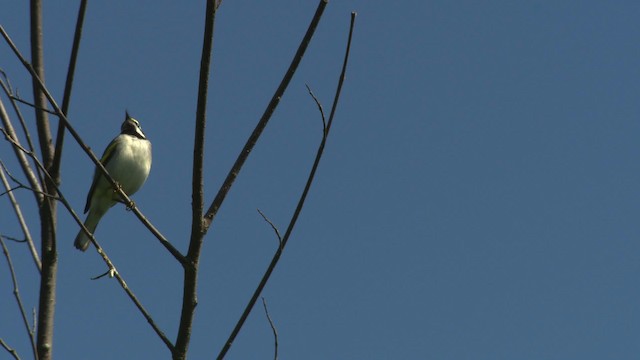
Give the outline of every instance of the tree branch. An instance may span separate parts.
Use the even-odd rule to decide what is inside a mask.
[[[0,346],[1,346],[8,352],[12,355],[15,360],[20,360],[20,358],[16,350],[12,348],[1,338],[0,339]]]
[[[18,102],[28,106],[36,110],[42,111],[48,113],[46,114],[56,115],[55,111],[50,110],[46,108],[41,108],[34,104],[19,97],[15,95],[11,95],[11,100]]]
[[[275,326],[269,314],[266,302],[264,297],[261,298],[263,304],[264,310],[269,323],[273,333],[274,339],[274,360],[278,360],[278,334]]]
[[[86,12],[87,0],[82,0],[79,8],[71,54],[69,63],[64,91],[62,106],[61,110],[66,116],[68,113],[68,109],[69,107],[77,57],[83,28],[84,18]],[[65,129],[64,122],[60,120],[58,123],[57,133],[51,173],[59,186],[60,183],[60,168],[64,141]]]
[[[40,360],[50,360],[52,356],[57,275],[56,215],[56,202],[45,197],[40,205],[40,229],[42,270],[40,280],[40,284],[38,312],[37,341],[38,356]],[[44,61],[42,11],[42,0],[30,0],[30,6],[31,54],[32,68],[36,76],[32,76],[32,84],[35,109],[36,125],[41,154],[45,169],[49,169],[52,163],[53,151],[48,115],[43,109],[46,108],[46,101],[43,89],[38,85],[39,81],[44,81]],[[44,181],[42,185],[44,192],[53,194],[51,183]]]
[[[33,351],[34,359],[38,359],[38,356],[36,344],[34,336],[34,329],[31,328],[29,324],[19,291],[18,283],[13,264],[10,256],[9,251],[4,242],[2,236],[0,236],[0,244],[3,250],[11,276],[13,285],[13,293],[20,311],[21,316]]]
[[[197,305],[197,285],[198,267],[203,238],[205,232],[202,219],[203,207],[203,169],[208,85],[214,33],[216,12],[219,4],[214,0],[208,0],[206,6],[205,24],[199,76],[198,95],[196,114],[196,123],[194,141],[192,187],[192,224],[189,248],[186,256],[186,260],[183,264],[184,271],[183,300],[175,350],[172,355],[174,360],[185,359],[188,350],[195,309]]]
[[[270,277],[282,254],[300,214],[310,188],[314,179],[316,171],[320,162],[333,120],[345,76],[347,66],[356,14],[355,12],[351,14],[351,19],[349,35],[343,65],[330,116],[320,144],[311,170],[304,189],[293,214],[281,243],[274,255],[271,262],[254,292],[244,311],[217,358],[222,359],[229,350],[260,295]]]
[[[246,143],[228,174],[224,182],[206,213],[203,220],[203,231],[206,233],[230,189],[253,148],[257,142],[262,132],[268,123],[272,115],[279,103],[287,87],[304,55],[308,45],[312,38],[328,0],[321,0],[317,8],[313,18],[301,43],[286,73],[261,118]]]
[[[49,168],[51,164],[53,156],[53,152],[51,135],[47,113],[41,110],[47,108],[47,101],[42,90],[35,79],[32,79],[36,122],[43,161],[45,168]],[[30,0],[31,38],[31,56],[32,68],[39,78],[44,82],[44,60],[42,18],[42,5],[41,0]]]
[[[13,208],[28,245],[33,259],[37,269],[39,273],[41,273],[42,265],[36,248],[35,247],[34,242],[19,205],[16,199],[11,192],[8,192],[8,196]],[[9,189],[9,184],[4,174],[6,170],[4,164],[0,159],[0,178],[5,188]],[[8,172],[6,173],[12,178],[14,178]]]

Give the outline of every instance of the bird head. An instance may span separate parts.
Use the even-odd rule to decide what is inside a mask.
[[[137,137],[141,139],[146,139],[146,136],[144,134],[138,121],[130,116],[127,111],[125,115],[125,120],[121,127],[121,134],[125,134]]]

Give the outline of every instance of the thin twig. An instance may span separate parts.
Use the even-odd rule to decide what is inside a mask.
[[[11,99],[15,101],[26,105],[37,110],[43,111],[49,114],[56,115],[56,112],[48,109],[46,108],[40,108],[38,107],[34,104],[20,98],[16,96],[11,96]]]
[[[34,71],[30,64],[26,61],[4,29],[0,24],[0,33],[4,38],[19,59],[41,88],[52,106],[55,110],[57,115],[65,124],[66,128],[80,146],[90,158],[96,166],[118,194],[123,202],[127,204],[132,204],[131,210],[138,218],[173,256],[183,265],[185,261],[184,256],[178,251],[140,211],[135,204],[116,182],[90,148],[84,142],[76,131],[71,125],[66,117],[42,81]]]
[[[13,293],[17,303],[28,337],[32,347],[33,354],[35,359],[39,358],[38,357],[35,339],[33,335],[32,329],[30,327],[20,294],[19,290],[18,283],[13,264],[10,256],[9,251],[4,242],[1,235],[0,238],[0,244],[3,250],[11,276],[13,285]]]
[[[20,358],[16,350],[12,348],[1,338],[0,339],[0,345],[8,352],[12,355],[15,360],[20,360]]]
[[[345,56],[336,94],[327,126],[327,130],[323,134],[322,140],[317,151],[315,159],[304,189],[302,193],[284,236],[282,243],[273,256],[272,260],[247,305],[236,325],[218,356],[217,359],[222,359],[230,348],[264,288],[277,264],[299,217],[307,195],[314,179],[317,168],[321,159],[335,113],[347,67],[356,13],[351,14],[350,29]]]
[[[271,226],[275,233],[278,239],[280,246],[282,243],[282,237],[278,229],[266,216],[260,209],[257,209],[257,210],[264,220]]]
[[[19,223],[22,230],[31,253],[33,259],[37,269],[40,274],[42,270],[42,264],[29,229],[24,218],[19,204],[13,194],[9,191],[8,196],[18,220]],[[5,165],[0,161],[1,168],[0,169],[0,178],[6,189],[9,185],[5,176],[5,172],[13,179],[17,182],[15,178],[7,171]]]
[[[275,326],[269,314],[265,298],[261,297],[265,313],[273,333],[274,337],[274,360],[278,360],[278,334]]]
[[[319,101],[312,91],[309,85],[305,84],[306,88],[307,88],[308,92],[315,102],[320,112],[323,125],[323,133],[326,133],[327,127],[325,116],[322,104]]]
[[[89,278],[92,280],[97,280],[105,276],[109,275],[110,278],[113,278],[115,275],[115,273],[113,269],[109,269],[104,273],[94,277]]]
[[[7,240],[18,243],[24,243],[28,240],[24,239],[20,239],[13,237],[5,235],[0,234],[0,238],[1,237]]]
[[[320,0],[319,4],[312,20],[285,75],[270,101],[261,118],[239,154],[235,162],[224,181],[215,198],[206,212],[203,221],[204,232],[208,230],[219,209],[240,171],[270,119],[295,73],[299,64],[300,63],[311,40],[325,8],[327,4],[328,0]]]
[[[7,194],[14,192],[16,190],[23,188],[23,187],[19,185],[10,188],[6,188],[7,190],[3,191],[5,192],[0,193],[0,197],[1,197]]]
[[[76,222],[88,236],[91,241],[96,248],[97,251],[114,275],[123,289],[133,302],[157,334],[169,349],[171,351],[173,351],[174,346],[161,329],[156,324],[152,317],[137,298],[133,292],[128,286],[117,270],[115,266],[89,230],[85,226],[83,222],[73,209],[51,177],[37,157],[26,149],[20,147],[36,164],[43,172],[47,178],[53,185],[58,195],[58,199],[72,216]]]

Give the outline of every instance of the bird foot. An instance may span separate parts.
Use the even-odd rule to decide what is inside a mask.
[[[126,209],[126,211],[130,211],[136,206],[134,201],[133,200],[129,201],[131,202],[125,203]]]
[[[114,189],[114,194],[115,192],[117,197],[116,201],[125,205],[127,211],[131,211],[135,206],[135,202],[132,200],[131,200],[128,202],[124,201],[121,199],[119,193],[121,189],[122,191],[122,187],[117,181],[116,183],[116,189]]]

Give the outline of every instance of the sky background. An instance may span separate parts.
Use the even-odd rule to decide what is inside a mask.
[[[358,13],[348,73],[332,131],[316,180],[286,251],[263,294],[278,331],[280,359],[637,359],[640,348],[639,136],[640,120],[640,4],[636,1],[402,1],[355,0],[330,2],[299,70],[207,234],[200,263],[199,297],[189,354],[192,359],[214,359],[237,320],[278,244],[272,231],[255,210],[259,208],[284,232],[321,140],[321,119],[304,85],[308,83],[328,110],[334,93],[345,47],[351,10]],[[155,150],[152,170],[147,183],[133,198],[141,210],[180,251],[187,250],[190,225],[192,143],[205,1],[90,1],[68,119],[97,154],[118,134],[126,109],[140,121]],[[205,202],[208,206],[280,81],[315,11],[317,1],[225,1],[217,15],[206,134]],[[54,352],[58,359],[167,359],[170,354],[114,279],[89,280],[107,269],[94,249],[80,254],[72,245],[78,227],[61,206],[58,225],[59,263]],[[177,334],[182,292],[182,269],[132,213],[117,205],[103,219],[95,235],[126,281],[172,341]],[[44,2],[46,84],[61,102],[78,2]],[[79,213],[83,209],[94,166],[74,141],[67,136],[63,162],[62,191]],[[273,335],[259,302],[227,356],[231,359],[272,359]],[[27,359],[31,355],[14,299],[5,258],[0,259],[0,336]],[[29,55],[28,6],[24,1],[3,2],[0,22],[25,55]],[[24,245],[8,242],[27,309],[36,306],[38,281]],[[31,99],[30,77],[4,42],[0,46],[0,65],[25,99]],[[21,237],[7,198],[0,200],[0,234]],[[36,239],[39,231],[32,194],[21,190],[17,195]],[[1,142],[0,156],[16,176],[23,177],[6,142]],[[23,105],[21,109],[31,120],[33,112]]]

